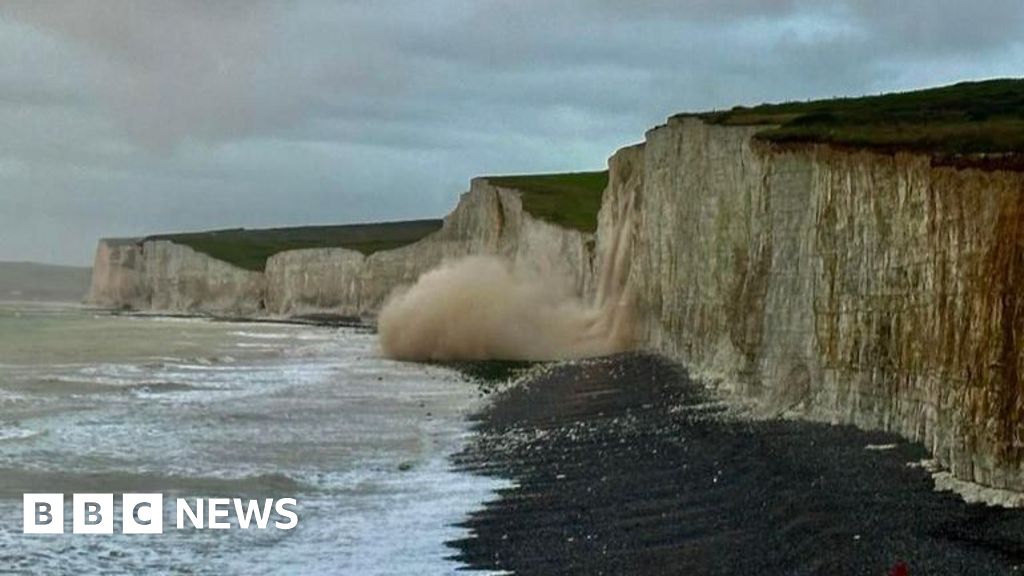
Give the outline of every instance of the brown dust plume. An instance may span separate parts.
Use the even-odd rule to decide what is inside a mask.
[[[601,212],[598,241],[600,260],[596,271],[596,293],[592,299],[577,294],[571,281],[563,275],[516,264],[498,256],[479,255],[446,262],[424,274],[410,287],[397,290],[389,297],[378,318],[378,332],[382,352],[388,357],[405,360],[549,360],[598,356],[631,349],[635,343],[633,314],[629,283],[633,238],[636,233],[636,187],[627,187],[627,193],[606,197]]]
[[[547,360],[601,355],[627,349],[631,342],[627,308],[617,301],[605,306],[590,305],[574,294],[567,283],[555,277],[527,272],[496,256],[470,256],[446,263],[422,275],[412,287],[398,291],[389,298],[378,318],[380,345],[386,357],[407,360]]]

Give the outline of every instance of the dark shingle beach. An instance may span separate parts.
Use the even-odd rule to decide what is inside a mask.
[[[777,420],[751,421],[727,415],[726,408],[681,368],[658,357],[632,354],[552,367],[503,392],[477,416],[477,436],[468,448],[453,459],[457,468],[510,479],[516,484],[465,521],[473,536],[451,543],[456,557],[476,569],[503,570],[519,575],[596,574],[663,575],[719,575],[890,574],[901,561],[910,575],[1016,574],[1024,567],[1024,512],[967,504],[950,493],[935,492],[928,471],[912,465],[928,456],[923,448],[889,434],[814,423]]]

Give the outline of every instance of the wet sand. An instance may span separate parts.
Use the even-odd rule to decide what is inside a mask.
[[[928,472],[908,464],[928,457],[923,448],[890,434],[861,431],[851,427],[787,421],[749,421],[727,416],[725,407],[675,365],[653,356],[622,355],[596,361],[557,366],[497,395],[494,402],[478,415],[476,440],[453,460],[458,468],[511,479],[517,484],[464,522],[476,536],[451,543],[458,558],[474,568],[507,570],[519,575],[586,574],[662,575],[888,574],[898,562],[905,562],[909,574],[1022,574],[1024,563],[1024,511],[968,505],[952,494],[935,492]],[[883,451],[866,447],[896,445]]]

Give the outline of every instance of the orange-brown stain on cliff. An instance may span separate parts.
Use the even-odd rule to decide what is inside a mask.
[[[998,216],[994,224],[993,240],[984,257],[982,273],[989,283],[984,295],[986,299],[984,307],[985,319],[991,328],[992,346],[990,365],[985,367],[988,396],[987,408],[996,419],[996,442],[1000,454],[1013,461],[1019,461],[1024,443],[1022,439],[1022,417],[1024,413],[1024,393],[1021,380],[1022,342],[1024,335],[1024,187],[1018,187],[1014,192],[1004,195],[1000,204]]]

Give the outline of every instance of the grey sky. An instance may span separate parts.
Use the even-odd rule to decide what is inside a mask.
[[[234,226],[256,227],[440,216],[449,210],[474,174],[600,169],[615,148],[641,139],[644,131],[675,112],[789,99],[861,94],[991,77],[1024,75],[1024,5],[1018,0],[849,0],[845,1],[751,0],[411,0],[271,2],[6,0],[0,7],[0,259],[89,264],[97,237]]]

